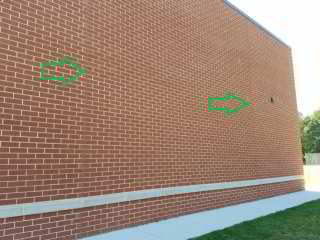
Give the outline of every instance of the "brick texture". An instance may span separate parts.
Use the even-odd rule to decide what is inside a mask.
[[[220,0],[165,0],[110,1],[88,0],[0,0],[0,205],[36,202],[173,186],[287,176],[303,174],[301,151],[297,121],[297,108],[290,48],[277,40]],[[1,219],[0,239],[71,239],[93,232],[112,229],[178,215],[303,189],[303,181],[214,192],[189,194],[82,209],[5,219]],[[64,86],[52,80],[40,80],[33,64],[65,57],[72,56],[83,67],[88,69],[88,74],[69,86]],[[225,117],[222,112],[193,112],[193,96],[222,97],[227,90],[257,105],[245,109],[231,117]],[[61,68],[61,74],[69,72],[68,68]]]

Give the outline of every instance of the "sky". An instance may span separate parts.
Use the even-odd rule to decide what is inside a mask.
[[[228,0],[234,5],[240,9],[275,35],[289,45],[292,49],[294,69],[298,111],[305,116],[312,114],[316,110],[320,109],[320,11],[320,0],[314,0],[295,1],[291,0],[260,0],[256,1],[250,0]]]

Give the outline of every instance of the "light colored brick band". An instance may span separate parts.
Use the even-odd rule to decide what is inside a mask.
[[[269,178],[250,180],[228,182],[182,186],[163,188],[151,189],[129,192],[125,192],[103,195],[60,200],[38,202],[21,204],[6,205],[0,206],[0,218],[3,218],[20,216],[36,214],[52,212],[66,210],[110,204],[115,203],[159,197],[198,192],[228,189],[261,185],[279,183],[303,179],[303,174],[298,176],[292,176]]]

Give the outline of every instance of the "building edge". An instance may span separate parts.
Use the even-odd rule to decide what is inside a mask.
[[[226,5],[233,9],[241,15],[247,18],[247,19],[258,27],[269,35],[276,40],[284,45],[288,48],[291,49],[291,46],[286,43],[270,31],[266,28],[251,17],[248,15],[243,11],[237,7],[227,0],[223,0],[225,5]]]

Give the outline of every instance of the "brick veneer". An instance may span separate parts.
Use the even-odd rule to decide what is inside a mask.
[[[119,1],[77,0],[68,1],[2,0],[0,11],[0,122],[0,205],[17,204],[72,198],[163,187],[298,175],[303,174],[297,122],[297,110],[291,54],[291,49],[221,1],[216,0],[142,1],[123,0]],[[82,209],[4,219],[0,234],[3,239],[62,239],[62,233],[74,240],[76,236],[99,230],[107,230],[216,207],[303,189],[302,180],[285,183],[266,185],[239,189],[188,194]],[[40,80],[32,64],[62,58],[67,55],[72,56],[80,64],[89,70],[88,74],[70,86],[61,86],[57,82]],[[232,91],[249,101],[256,102],[256,107],[250,107],[227,119],[221,112],[192,112],[192,96],[223,96],[226,91]],[[24,228],[20,227],[21,220],[28,222]],[[272,96],[274,103],[269,102]]]

